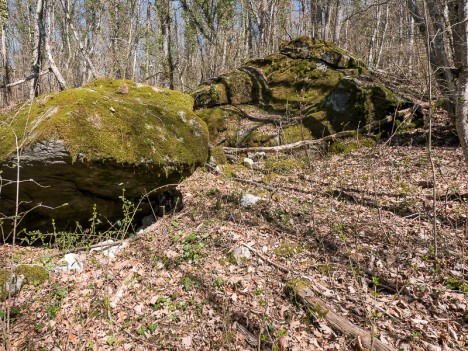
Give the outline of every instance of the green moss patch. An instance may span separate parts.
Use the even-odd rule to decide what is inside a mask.
[[[358,140],[352,139],[338,140],[332,143],[329,150],[331,154],[346,154],[363,147],[373,147],[376,143],[374,139],[368,138],[362,138]]]
[[[298,160],[292,159],[293,158],[284,159],[280,159],[270,158],[268,159],[267,159],[264,165],[264,169],[267,171],[274,173],[282,174],[287,173],[294,173],[300,165]]]
[[[210,161],[214,162],[217,165],[223,165],[227,163],[227,158],[222,146],[217,146],[210,149]]]
[[[196,109],[211,107],[215,110],[209,118],[204,118],[211,131],[218,132],[221,126],[227,129],[222,122],[228,120],[229,116],[217,110],[219,105],[254,105],[264,110],[284,115],[284,123],[275,123],[276,133],[266,133],[260,122],[240,139],[236,136],[236,144],[228,137],[223,139],[231,146],[272,146],[321,137],[345,130],[358,129],[376,120],[382,119],[400,108],[408,107],[409,103],[378,82],[367,70],[363,61],[349,52],[322,40],[301,37],[282,46],[279,53],[247,61],[245,65],[236,70],[213,79],[212,83],[203,85],[193,94]],[[300,117],[307,132],[294,127],[286,131],[280,129],[290,123],[289,116]],[[238,115],[237,118],[248,119],[246,115]],[[203,110],[202,115],[209,114]],[[272,135],[279,136],[275,140]]]
[[[48,279],[49,275],[48,271],[44,267],[37,265],[19,265],[14,271],[7,269],[0,269],[0,300],[5,300],[8,296],[8,292],[6,289],[6,283],[9,281],[12,274],[15,274],[16,277],[24,276],[24,280],[23,284],[28,284],[37,285],[41,284]]]
[[[26,104],[7,116],[1,118],[0,134],[3,138],[0,142],[0,161],[4,161],[13,155],[15,150],[14,131],[24,146],[33,145],[38,141],[63,140],[66,148],[74,160],[91,161],[95,160],[112,159],[119,163],[157,165],[170,163],[175,167],[180,164],[189,165],[200,164],[206,160],[208,151],[207,143],[208,135],[206,126],[192,111],[193,99],[188,95],[175,91],[142,85],[129,81],[99,79],[82,87],[40,97]],[[123,84],[127,86],[123,94],[122,89]]]

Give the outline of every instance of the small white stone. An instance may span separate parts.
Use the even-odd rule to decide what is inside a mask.
[[[248,194],[244,194],[241,199],[240,204],[242,207],[249,207],[254,205],[260,201],[269,201],[269,199],[255,196],[256,195]]]
[[[235,248],[233,252],[233,255],[237,263],[239,264],[251,258],[251,254],[249,249],[247,247],[243,246],[239,246]]]
[[[80,272],[82,271],[84,266],[82,257],[80,255],[73,253],[67,253],[59,262],[68,264],[65,266],[61,266],[56,268],[56,271],[60,271],[69,272],[73,271]]]
[[[244,166],[249,167],[247,168],[252,168],[254,164],[254,161],[252,159],[248,158],[244,158],[243,161]]]

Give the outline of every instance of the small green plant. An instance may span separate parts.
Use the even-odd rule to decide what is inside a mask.
[[[94,349],[94,345],[93,342],[89,341],[88,340],[85,344],[85,349],[88,350],[92,350]]]
[[[224,281],[222,277],[219,277],[215,279],[213,283],[213,286],[217,287],[221,287],[224,286]]]
[[[56,304],[49,305],[46,310],[47,314],[51,319],[55,318],[57,313],[60,309],[61,308],[61,304],[59,303],[54,303]]]
[[[14,306],[10,308],[9,315],[10,319],[16,319],[21,313],[21,308],[17,306]],[[6,314],[4,310],[0,310],[0,321],[2,321],[5,317]]]
[[[106,340],[106,344],[109,346],[113,346],[117,344],[117,339],[113,336],[109,336]]]
[[[55,296],[59,301],[63,300],[67,293],[67,290],[65,289],[59,289],[55,291]]]
[[[452,277],[448,277],[447,280],[447,287],[448,289],[461,291],[467,293],[468,293],[468,284],[465,282],[464,282]]]
[[[182,256],[181,259],[185,261],[189,261],[195,264],[199,260],[204,257],[205,257],[204,250],[206,247],[205,240],[208,236],[208,234],[201,235],[193,233],[181,239],[184,244]]]
[[[177,304],[177,309],[183,311],[185,311],[187,308],[187,304],[185,302],[181,302]]]
[[[162,308],[163,306],[167,306],[169,303],[169,298],[162,296],[163,297],[158,297],[155,303],[152,307],[153,310],[158,310]]]
[[[182,284],[184,288],[185,291],[190,291],[199,286],[196,280],[189,276],[185,276],[182,280]]]
[[[378,296],[377,287],[378,289],[379,283],[379,278],[375,276],[373,276],[372,279],[373,288],[373,292],[372,293],[375,298],[379,297]]]
[[[340,223],[336,223],[334,228],[337,233],[343,233],[344,231],[344,225]]]
[[[280,329],[277,333],[277,335],[279,338],[284,337],[287,335],[287,331],[284,329]]]
[[[137,331],[138,334],[140,335],[144,335],[146,333],[147,329],[147,327],[145,326],[141,326]]]
[[[167,318],[173,321],[179,321],[179,318],[176,314],[172,314],[167,317]]]
[[[255,295],[259,296],[260,295],[264,292],[263,291],[260,287],[256,287],[258,288],[255,288]]]

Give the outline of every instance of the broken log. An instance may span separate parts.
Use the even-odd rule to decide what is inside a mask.
[[[318,297],[305,281],[301,280],[292,280],[285,286],[286,294],[306,307],[307,312],[314,311],[322,318],[328,322],[334,330],[348,336],[358,339],[364,348],[376,351],[395,351],[391,346],[384,344],[375,336],[370,332],[363,329],[353,324],[352,322],[336,313],[329,307],[325,301]]]

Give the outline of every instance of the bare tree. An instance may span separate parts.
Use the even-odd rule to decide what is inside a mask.
[[[413,0],[407,0],[408,7],[422,35],[433,38],[427,43],[431,67],[437,79],[438,86],[445,100],[445,105],[451,119],[455,126],[463,149],[466,162],[468,163],[468,46],[468,2],[464,0],[450,0],[444,1],[426,0],[428,16],[426,18],[417,3]],[[445,22],[444,13],[444,4],[449,10],[448,14],[449,28]]]
[[[37,0],[34,20],[35,24],[33,53],[32,74],[33,78],[32,78],[29,97],[32,99],[38,95],[38,83],[40,70],[42,59],[42,47],[43,39],[46,35],[43,24],[44,8],[44,0]]]
[[[10,99],[11,93],[11,89],[8,85],[10,84],[10,69],[7,51],[6,34],[6,29],[8,18],[9,17],[7,0],[2,0],[0,3],[0,15],[1,37],[2,53],[3,75],[3,83],[5,87],[4,92],[4,104],[8,105]]]

